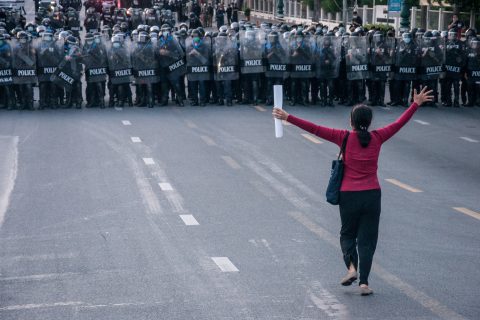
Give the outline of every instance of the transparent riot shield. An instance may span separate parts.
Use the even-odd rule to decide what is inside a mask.
[[[185,56],[184,52],[177,39],[173,36],[169,35],[167,39],[161,38],[158,43],[158,63],[165,73],[170,80],[175,81],[186,73],[186,69]]]
[[[261,73],[265,72],[265,62],[264,58],[265,40],[265,32],[258,30],[248,30],[240,32],[239,38],[240,48],[240,69],[242,74],[250,74]]]
[[[380,37],[376,40],[374,36],[374,40],[371,42],[369,50],[370,75],[372,80],[386,80],[390,74],[393,70],[395,46],[395,39],[389,38]]]
[[[132,69],[130,58],[129,50],[125,47],[116,48],[110,47],[107,51],[107,56],[109,75],[110,80],[112,84],[116,84],[131,83]]]
[[[346,43],[346,53],[345,55],[347,71],[347,80],[359,80],[368,79],[369,75],[368,63],[367,46],[367,37],[360,37],[350,36]]]
[[[13,71],[13,79],[15,84],[33,84],[37,82],[37,76],[36,57],[35,50],[32,43],[24,43],[22,44],[16,41],[15,40],[13,48],[13,57],[12,61]]]
[[[201,38],[198,42],[191,37],[186,39],[186,53],[187,73],[187,77],[188,81],[204,81],[211,80],[212,74],[212,46],[210,37]]]
[[[285,39],[280,33],[273,32],[268,34],[265,48],[266,70],[266,77],[271,78],[280,78],[284,79],[288,78],[289,74],[289,47],[288,43]]]
[[[445,70],[447,78],[456,79],[460,79],[463,74],[463,69],[466,64],[466,53],[465,46],[462,41],[456,40],[450,40],[446,42],[445,51]]]
[[[412,42],[408,44],[406,43],[400,37],[397,41],[395,60],[395,80],[416,80],[417,76],[418,58],[419,58],[418,49],[415,43]]]
[[[316,37],[315,57],[316,77],[319,79],[333,79],[338,77],[341,57],[341,38],[330,36],[326,36],[322,37]]]
[[[290,37],[290,78],[309,78],[313,77],[315,73],[314,66],[313,52],[314,48],[314,38],[308,35],[294,35]]]
[[[150,41],[145,43],[137,43],[134,48],[132,52],[131,57],[133,72],[134,77],[137,84],[144,84],[157,83],[159,80],[159,68],[157,60],[155,57],[155,47]]]
[[[12,50],[11,48],[8,44],[4,46],[3,50],[0,51],[0,86],[13,84],[12,56]]]
[[[469,43],[467,58],[467,68],[466,66],[467,74],[467,79],[470,81],[480,82],[480,40],[475,39]]]
[[[81,51],[79,47],[73,46],[69,51],[62,60],[58,66],[55,72],[51,75],[50,80],[63,88],[68,91],[71,91],[75,82],[80,80],[82,68],[80,63],[81,57]]]
[[[435,38],[423,38],[418,41],[419,44],[420,66],[419,74],[420,73],[422,80],[434,80],[439,78],[443,70],[444,58],[444,52],[440,46],[439,39]]]
[[[38,81],[43,82],[50,81],[52,74],[54,74],[58,66],[63,58],[63,54],[62,49],[58,42],[54,41],[39,41],[36,47],[37,63],[37,67]]]
[[[108,69],[107,54],[105,46],[101,43],[95,43],[91,45],[85,45],[83,48],[82,56],[82,61],[84,65],[85,71],[85,75],[86,81],[90,83],[97,82],[101,82],[106,81],[108,73]]]
[[[239,80],[238,56],[238,52],[236,44],[230,37],[226,36],[219,36],[215,38],[214,45],[214,79],[219,81],[226,80]]]

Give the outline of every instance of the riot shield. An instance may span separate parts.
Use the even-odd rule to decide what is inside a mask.
[[[33,46],[31,43],[27,43],[21,44],[17,42],[14,42],[12,63],[13,69],[13,79],[15,84],[33,84],[37,82],[37,72],[35,51]]]
[[[163,71],[171,81],[175,81],[186,73],[186,66],[184,58],[184,52],[179,43],[173,36],[169,35],[167,41],[162,37],[158,43],[158,62]]]
[[[444,56],[444,51],[440,47],[439,43],[439,39],[433,38],[423,38],[418,41],[420,48],[420,68],[419,72],[421,76],[422,80],[434,80],[439,78],[443,70]]]
[[[110,47],[107,51],[107,56],[109,76],[110,80],[113,84],[117,84],[130,83],[132,74],[132,68],[129,51],[125,46],[117,48]]]
[[[219,81],[226,80],[239,80],[238,56],[238,52],[236,44],[230,37],[226,36],[219,36],[215,38],[214,45],[214,79]]]
[[[322,37],[317,37],[316,40],[315,58],[316,76],[319,79],[334,79],[338,77],[341,57],[341,43],[342,39],[338,37],[328,36],[324,36]]]
[[[468,52],[467,57],[467,79],[470,81],[474,81],[479,82],[480,80],[480,41],[476,40],[474,41],[470,41],[469,46],[467,52]]]
[[[12,59],[12,52],[11,48],[7,43],[1,51],[0,49],[0,86],[7,85],[9,85],[13,83]]]
[[[86,81],[90,83],[106,81],[108,72],[107,53],[105,47],[100,43],[94,43],[91,45],[85,45],[83,48],[82,57],[82,61],[84,65],[85,75]]]
[[[416,45],[413,43],[406,44],[401,38],[397,40],[395,63],[395,80],[415,80],[417,71],[418,61],[418,54]]]
[[[248,74],[261,73],[265,72],[264,50],[265,46],[265,33],[258,30],[255,31],[251,30],[240,32],[239,40],[240,46],[240,69],[242,74]]]
[[[52,74],[54,74],[57,68],[63,57],[62,49],[57,42],[53,41],[40,41],[36,49],[37,59],[37,67],[38,81],[43,82],[50,81]]]
[[[314,43],[314,38],[308,35],[302,35],[295,35],[290,38],[290,78],[310,78],[314,76],[314,61],[313,57]]]
[[[346,43],[346,56],[345,54],[347,73],[347,80],[360,80],[367,79],[369,76],[368,62],[367,47],[367,37],[360,37],[350,36]]]
[[[72,90],[75,81],[79,81],[80,80],[82,68],[80,63],[81,55],[81,51],[79,47],[73,45],[58,66],[57,70],[54,73],[50,78],[51,81],[64,88],[68,92]]]
[[[158,64],[155,58],[155,48],[151,42],[147,42],[145,43],[137,43],[133,50],[131,59],[132,63],[133,74],[135,78],[135,82],[138,84],[144,84],[157,83],[159,80],[159,69]]]
[[[211,39],[208,37],[203,38],[199,44],[193,42],[193,40],[190,36],[186,41],[186,53],[187,73],[187,77],[188,81],[202,81],[211,80],[212,71],[211,50]]]
[[[463,69],[466,64],[466,56],[465,47],[463,42],[456,40],[446,42],[445,59],[445,67],[446,77],[452,79],[460,79],[463,74]]]
[[[394,61],[395,40],[391,38],[386,38],[379,41],[372,41],[369,52],[370,74],[372,80],[386,80],[390,74],[393,70],[392,68]]]
[[[284,79],[288,78],[289,74],[289,47],[288,43],[282,35],[283,34],[269,34],[267,37],[266,49],[265,53],[266,63],[266,77],[271,78],[280,78]]]

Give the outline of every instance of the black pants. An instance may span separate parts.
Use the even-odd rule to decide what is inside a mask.
[[[381,209],[381,189],[376,190],[356,191],[341,192],[339,205],[342,225],[340,233],[340,242],[345,264],[349,268],[350,264],[353,264],[356,270],[359,270],[360,276],[360,284],[364,284],[368,285],[368,279],[377,243],[378,235],[379,221]]]

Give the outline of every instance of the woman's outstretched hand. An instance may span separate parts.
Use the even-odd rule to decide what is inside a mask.
[[[430,94],[434,91],[432,90],[426,91],[427,89],[426,85],[425,87],[423,87],[421,91],[418,94],[416,89],[414,89],[414,95],[413,99],[415,103],[417,103],[420,107],[423,103],[433,101],[433,99],[434,97]]]
[[[287,120],[287,119],[289,115],[287,112],[282,109],[277,108],[273,108],[273,112],[272,113],[275,119],[276,118],[282,120]]]

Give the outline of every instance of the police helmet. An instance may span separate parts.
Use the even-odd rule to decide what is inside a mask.
[[[143,31],[139,33],[138,34],[138,42],[141,43],[145,43],[149,41],[149,37],[150,38],[148,33],[144,31]]]
[[[85,39],[86,42],[91,41],[95,38],[94,37],[93,33],[88,32],[87,34],[86,32]]]
[[[149,32],[153,32],[158,33],[160,32],[160,28],[157,26],[151,26],[149,30]],[[162,28],[163,30],[163,27]]]
[[[230,28],[238,32],[239,28],[239,24],[237,22],[233,22],[232,24],[231,22]]]
[[[46,31],[46,27],[42,25],[41,25],[36,28],[36,32],[40,35],[44,32]]]
[[[71,45],[78,45],[79,43],[78,39],[76,37],[72,36],[68,36],[66,40],[67,43]]]
[[[44,18],[41,23],[42,25],[46,27],[50,26],[51,21],[50,18]]]
[[[90,14],[90,15],[95,13],[95,8],[93,7],[89,7],[86,12],[86,14]]]
[[[201,37],[201,34],[199,30],[198,29],[194,29],[193,31],[192,29],[190,36],[193,37]]]
[[[196,29],[200,32],[201,36],[204,36],[205,34],[205,29],[204,31],[203,27],[199,27]]]
[[[164,24],[161,26],[161,30],[162,32],[165,31],[171,31],[171,26],[168,24]]]
[[[219,28],[219,32],[222,33],[222,32],[226,33],[228,29],[227,26],[223,25]]]

